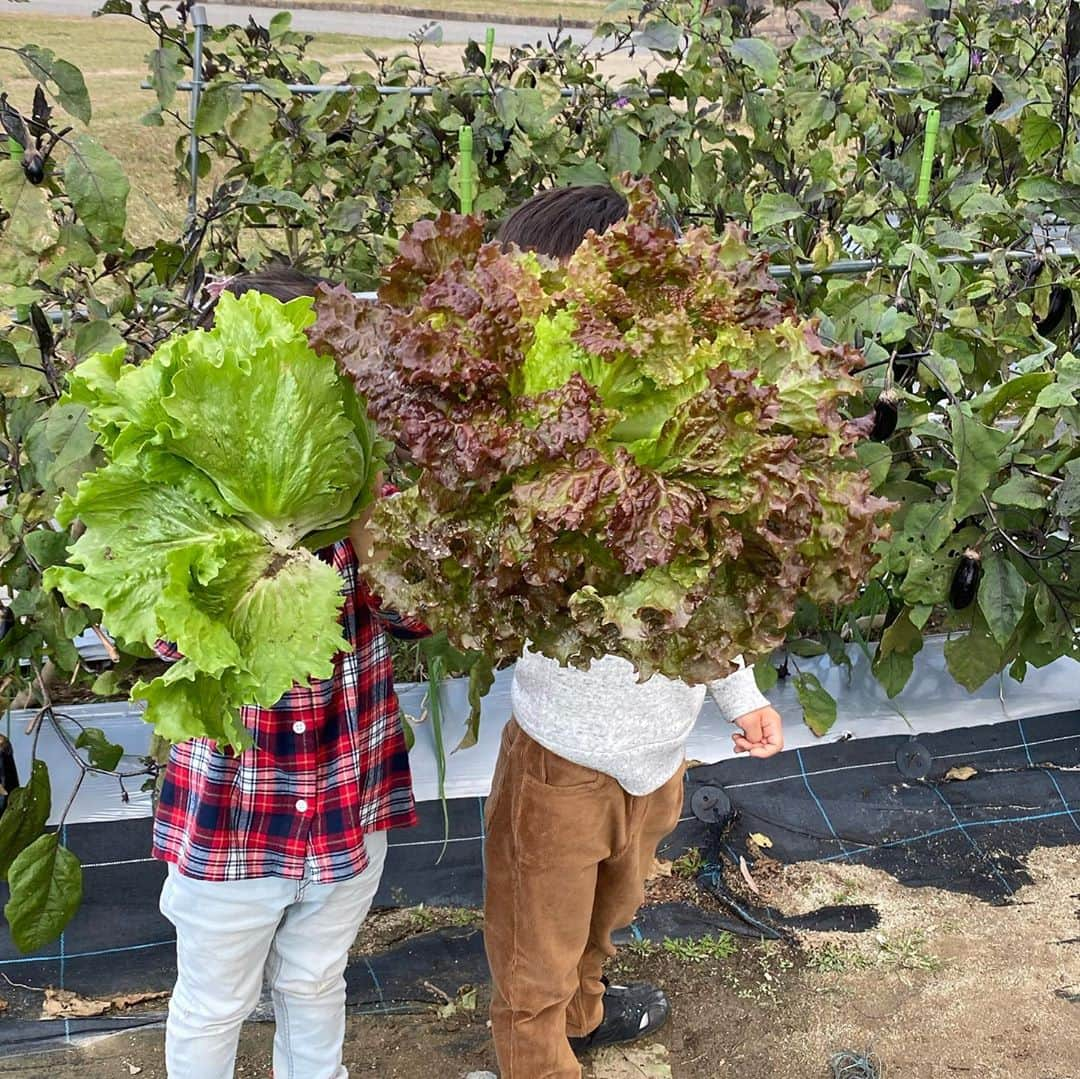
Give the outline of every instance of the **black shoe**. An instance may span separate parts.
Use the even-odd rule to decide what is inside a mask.
[[[604,1017],[600,1025],[587,1036],[568,1038],[575,1055],[580,1055],[603,1047],[633,1042],[653,1034],[666,1023],[670,1015],[670,1004],[665,994],[659,988],[643,983],[637,983],[626,986],[607,985],[603,1000]]]

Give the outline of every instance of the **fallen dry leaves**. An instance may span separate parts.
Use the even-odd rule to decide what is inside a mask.
[[[966,766],[957,766],[949,769],[944,776],[946,780],[966,781],[972,778],[978,774],[977,770],[973,767],[965,765]]]
[[[739,860],[739,870],[742,878],[752,892],[759,896],[762,894],[760,889],[754,880],[752,876],[744,856],[740,855]]]
[[[100,1016],[111,1011],[119,1011],[137,1005],[165,999],[169,996],[168,992],[141,993],[115,996],[110,998],[98,999],[83,997],[71,991],[50,988],[45,990],[41,1019],[70,1018],[84,1018]]]

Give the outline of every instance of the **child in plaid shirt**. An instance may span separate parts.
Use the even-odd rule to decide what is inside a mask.
[[[273,709],[247,707],[242,715],[255,746],[236,756],[201,738],[172,747],[154,823],[153,854],[169,864],[160,910],[176,926],[178,977],[170,1004],[166,1035],[166,1062],[169,1079],[229,1079],[233,1074],[240,1028],[259,1000],[264,974],[271,988],[277,1025],[273,1054],[275,1079],[348,1079],[341,1059],[345,1029],[345,970],[348,952],[378,889],[387,847],[386,830],[416,823],[410,775],[386,634],[409,638],[427,634],[422,624],[381,611],[361,578],[356,551],[367,546],[360,523],[351,536],[318,553],[341,574],[345,601],[340,621],[352,651],[335,657],[333,677],[293,688]],[[238,295],[255,288],[285,302],[314,292],[319,281],[284,267],[228,281],[226,288]],[[167,644],[158,649],[163,658],[180,658]]]

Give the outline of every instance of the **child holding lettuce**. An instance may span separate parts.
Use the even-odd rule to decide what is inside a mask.
[[[581,1079],[578,1053],[651,1035],[668,1019],[669,1004],[661,989],[648,985],[611,986],[603,976],[604,961],[613,954],[611,932],[631,923],[642,901],[658,843],[676,827],[682,809],[686,743],[702,706],[706,690],[656,675],[642,684],[629,661],[609,655],[582,672],[527,650],[516,666],[512,691],[514,718],[505,729],[486,812],[485,942],[493,979],[492,1026],[502,1079]],[[626,199],[607,186],[592,186],[543,192],[516,209],[498,233],[502,243],[561,259],[569,258],[590,231],[601,233],[626,216]],[[735,749],[758,758],[779,752],[784,742],[780,718],[757,689],[750,668],[709,687],[723,714],[736,724]]]
[[[233,1074],[241,1025],[257,1004],[265,974],[272,993],[277,1026],[273,1054],[275,1079],[344,1079],[345,969],[349,950],[377,892],[387,848],[387,829],[416,823],[409,768],[385,632],[412,638],[428,632],[421,624],[378,610],[362,579],[357,552],[364,556],[371,546],[359,521],[351,537],[317,553],[340,573],[345,601],[340,620],[352,652],[335,656],[332,678],[293,688],[273,709],[247,707],[242,715],[255,746],[237,756],[202,738],[172,746],[154,824],[153,855],[169,864],[160,909],[176,928],[178,977],[170,1003],[166,1034],[166,1063],[169,1079],[229,1079]],[[237,295],[255,289],[285,302],[314,293],[319,281],[285,266],[227,281],[225,288]],[[167,658],[180,658],[163,643],[158,650]],[[212,323],[212,308],[201,323]]]

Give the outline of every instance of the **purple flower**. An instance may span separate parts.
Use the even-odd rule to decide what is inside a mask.
[[[974,48],[971,52],[971,65],[973,69],[978,69],[983,61],[984,55],[982,51]]]
[[[614,108],[623,108],[629,105],[629,99],[626,97],[619,97],[614,103]]]

